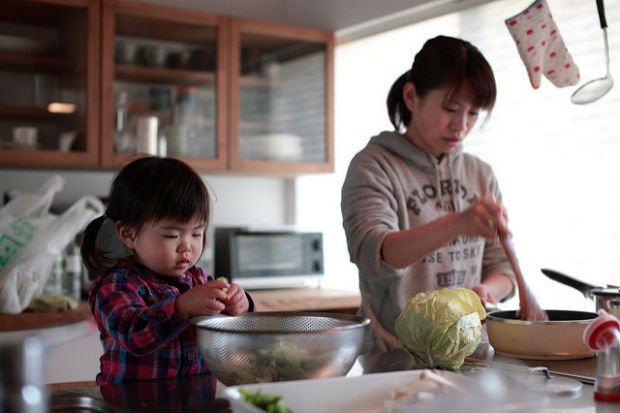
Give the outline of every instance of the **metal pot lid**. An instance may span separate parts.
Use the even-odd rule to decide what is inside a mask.
[[[595,296],[619,297],[620,297],[620,289],[618,288],[601,288],[603,287],[599,288],[592,289],[590,293]]]

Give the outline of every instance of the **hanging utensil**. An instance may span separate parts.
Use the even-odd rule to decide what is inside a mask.
[[[529,289],[526,283],[517,260],[512,244],[511,239],[508,235],[501,235],[500,239],[505,252],[509,260],[511,266],[515,274],[518,288],[519,300],[519,315],[522,320],[533,321],[545,321],[549,319],[546,313],[539,305],[534,296]]]
[[[604,2],[603,0],[596,0],[597,9],[601,28],[603,32],[606,66],[606,74],[604,77],[591,80],[579,87],[571,96],[571,101],[576,104],[585,104],[593,102],[604,96],[612,87],[614,82],[610,72],[610,61],[608,40],[607,31],[607,23],[605,15]]]

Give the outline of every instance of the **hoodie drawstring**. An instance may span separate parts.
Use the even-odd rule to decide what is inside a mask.
[[[446,154],[446,159],[448,174],[450,193],[451,200],[454,207],[454,212],[460,211],[460,202],[459,197],[456,193],[459,189],[456,185],[453,179],[452,168],[452,163],[453,159],[450,153]],[[438,204],[442,204],[442,196],[441,175],[440,166],[441,162],[432,157],[431,155],[427,154],[429,161],[434,168],[435,179],[436,183]]]

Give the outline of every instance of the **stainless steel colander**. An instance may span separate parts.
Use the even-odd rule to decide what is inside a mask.
[[[371,322],[366,318],[349,314],[302,312],[256,312],[233,317],[224,315],[197,317],[192,320],[196,327],[200,350],[206,364],[213,374],[225,385],[235,385],[251,383],[316,378],[345,375],[350,369],[361,351],[365,328]]]

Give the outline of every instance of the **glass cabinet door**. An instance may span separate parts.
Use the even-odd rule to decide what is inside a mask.
[[[233,20],[231,33],[233,56],[231,65],[233,98],[231,104],[232,169],[278,172],[325,172],[333,170],[332,113],[332,86],[333,46],[331,34],[319,31],[286,27],[266,23],[243,20]]]
[[[224,138],[226,115],[222,108],[226,61],[223,47],[225,24],[223,18],[198,12],[119,2],[104,7],[103,39],[104,69],[103,81],[102,156],[104,165],[117,165],[133,154],[149,154],[182,158],[199,169],[224,168],[226,162]]]
[[[3,0],[0,9],[0,163],[4,166],[31,167],[43,167],[54,166],[63,167],[96,166],[98,162],[98,144],[97,128],[99,65],[99,4],[90,0],[66,2],[46,0]]]

